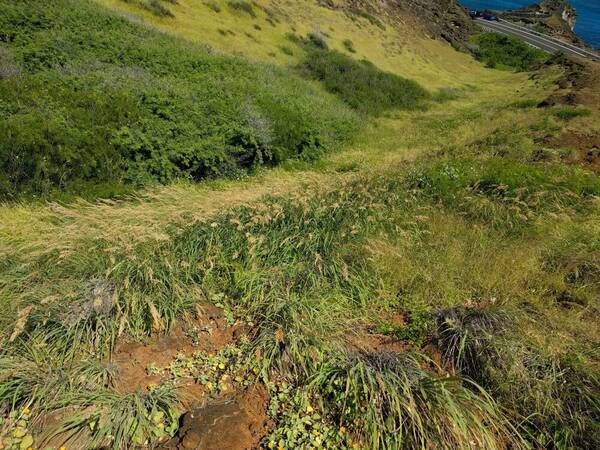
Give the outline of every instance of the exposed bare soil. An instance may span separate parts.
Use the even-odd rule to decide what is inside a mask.
[[[228,325],[224,314],[222,310],[212,305],[206,304],[201,307],[197,315],[193,319],[177,324],[173,330],[167,335],[158,335],[143,343],[135,342],[123,342],[118,345],[113,357],[112,363],[116,366],[117,374],[115,381],[115,389],[124,394],[146,389],[149,385],[158,384],[162,381],[163,375],[148,373],[147,368],[152,365],[159,367],[166,367],[173,361],[178,354],[190,356],[199,351],[211,352],[215,353],[238,340],[246,331],[241,324]],[[192,379],[183,385],[182,390],[200,400],[204,395],[203,390],[196,385]],[[193,329],[194,333],[189,332]]]
[[[269,398],[266,389],[261,385],[256,385],[249,389],[231,396],[208,402],[184,415],[182,419],[182,424],[176,437],[167,443],[163,448],[173,450],[220,450],[224,449],[241,450],[250,450],[257,447],[272,425],[266,413]]]
[[[557,82],[559,89],[540,104],[540,107],[567,106],[583,106],[595,112],[600,111],[600,63],[578,59],[570,59],[563,64],[566,75]],[[576,162],[594,171],[600,171],[600,134],[597,129],[581,129],[567,128],[560,136],[544,139],[544,144],[554,148],[574,149],[577,154]]]

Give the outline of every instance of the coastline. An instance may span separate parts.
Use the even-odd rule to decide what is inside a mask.
[[[490,10],[509,20],[519,22],[519,17],[505,17],[515,13],[529,10],[533,7],[539,8],[542,3],[547,12],[548,8],[557,15],[550,22],[550,27],[555,27],[559,30],[559,34],[551,33],[554,37],[562,38],[567,41],[596,51],[600,50],[600,5],[591,5],[582,1],[548,0],[536,3],[525,0],[459,0],[460,4],[467,9]],[[539,32],[548,32],[543,25],[536,29],[534,24],[522,23]]]

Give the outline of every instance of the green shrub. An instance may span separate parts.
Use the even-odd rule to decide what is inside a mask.
[[[301,65],[301,70],[308,76],[323,83],[328,91],[338,96],[354,109],[365,115],[379,115],[390,109],[414,109],[422,106],[424,101],[428,96],[427,91],[414,81],[381,70],[368,61],[357,61],[337,51],[330,51],[317,46],[313,47],[307,46],[307,57]]]
[[[545,52],[532,48],[519,39],[512,37],[496,33],[482,33],[475,37],[475,42],[479,47],[476,53],[476,57],[488,66],[492,68],[498,67],[502,65],[510,67],[518,71],[523,71],[530,70],[537,63],[546,60],[548,56]]]
[[[320,154],[348,137],[357,125],[355,114],[342,102],[287,70],[252,64],[236,58],[213,55],[206,50],[137,25],[88,1],[58,0],[40,5],[33,0],[16,3],[0,0],[0,37],[7,45],[14,65],[22,70],[21,76],[0,79],[0,194],[1,199],[13,198],[20,193],[47,194],[57,190],[76,192],[86,183],[141,185],[156,182],[166,183],[176,178],[198,179],[221,175],[234,175],[262,164],[275,164],[287,158]]]

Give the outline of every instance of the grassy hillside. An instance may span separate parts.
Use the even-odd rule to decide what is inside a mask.
[[[324,36],[329,48],[351,55],[358,60],[367,59],[381,69],[416,81],[429,90],[435,90],[446,87],[460,88],[482,81],[490,81],[502,74],[480,72],[478,64],[466,55],[457,52],[443,42],[430,39],[416,25],[415,18],[408,16],[393,21],[373,16],[359,8],[354,13],[323,6],[312,0],[283,1],[255,0],[251,2],[253,14],[231,7],[229,0],[179,0],[175,3],[161,0],[174,16],[162,17],[136,5],[135,1],[113,0],[96,0],[130,18],[187,40],[207,45],[219,52],[239,55],[254,61],[274,63],[280,66],[293,66],[302,62],[305,52],[294,43],[293,35],[305,37],[312,32]],[[344,0],[335,0],[330,5],[361,4]],[[349,42],[354,52],[348,50]]]
[[[57,0],[41,5],[25,2],[3,4],[2,22],[3,64],[13,66],[16,73],[3,79],[0,84],[3,100],[0,140],[1,194],[5,199],[24,191],[39,195],[58,188],[78,192],[81,184],[145,184],[150,181],[167,182],[180,177],[196,179],[233,173],[262,164],[277,163],[287,158],[317,154],[347,138],[356,126],[357,116],[340,102],[288,71],[251,64],[236,58],[215,55],[203,49],[149,30],[101,9],[92,3]]]
[[[268,156],[266,141],[285,152],[278,167],[252,172],[252,176],[196,182],[186,176],[151,185],[120,199],[58,203],[14,201],[0,205],[0,443],[6,448],[194,448],[456,449],[597,448],[600,444],[600,264],[600,176],[574,146],[552,144],[575,131],[597,132],[598,109],[563,105],[536,107],[546,99],[579,94],[556,87],[565,67],[547,66],[534,73],[492,70],[464,54],[417,35],[399,53],[385,51],[387,39],[400,39],[410,25],[379,25],[306,2],[269,2],[278,14],[268,14],[262,2],[252,3],[252,13],[227,1],[159,3],[173,13],[159,17],[140,2],[104,1],[125,16],[106,11],[97,3],[56,0],[35,8],[27,1],[2,3],[2,56],[22,73],[3,78],[0,116],[11,131],[35,120],[46,126],[60,112],[54,130],[72,130],[66,142],[31,125],[31,144],[43,142],[47,151],[63,151],[70,142],[81,157],[110,147],[100,137],[124,121],[150,144],[187,149],[203,137],[206,151],[218,150],[236,168],[245,168],[231,147],[219,147],[223,129],[246,130],[253,149]],[[234,41],[250,60],[208,52],[199,44],[204,40],[224,53]],[[306,129],[337,150],[327,153],[300,139]],[[259,44],[240,35],[257,24],[266,32]],[[151,160],[135,160],[141,178],[153,173]],[[267,53],[284,42],[293,50],[271,58]],[[259,140],[266,118],[272,126],[271,141]],[[318,23],[329,23],[336,29],[324,37]],[[48,68],[36,62],[48,58],[63,62]],[[161,34],[138,19],[174,35]],[[183,133],[164,133],[167,124]],[[210,29],[226,26],[234,35]]]
[[[357,128],[358,116],[380,113],[386,110],[421,106],[429,94],[418,84],[325,48],[320,48],[310,39],[296,36],[296,47],[307,53],[306,71],[318,79],[327,71],[325,89],[342,98],[343,103],[301,77],[294,70],[249,63],[238,58],[216,55],[207,48],[186,43],[132,23],[87,1],[74,6],[72,2],[61,0],[35,7],[29,2],[7,5],[2,18],[3,38],[2,63],[7,72],[0,85],[5,103],[0,125],[2,129],[0,164],[2,171],[0,195],[5,199],[16,197],[24,192],[33,195],[46,195],[55,191],[108,195],[129,185],[138,186],[184,178],[195,180],[222,175],[235,176],[248,169],[279,163],[289,158],[314,158],[345,141]],[[353,69],[349,79],[336,80]],[[370,92],[379,92],[375,99]]]

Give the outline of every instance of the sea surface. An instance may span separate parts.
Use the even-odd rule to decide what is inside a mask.
[[[593,46],[600,49],[600,0],[570,0],[570,3],[574,6],[578,13],[577,21],[575,31],[584,41]],[[463,6],[473,9],[490,9],[501,10],[516,9],[536,2],[533,0],[459,0]]]

